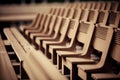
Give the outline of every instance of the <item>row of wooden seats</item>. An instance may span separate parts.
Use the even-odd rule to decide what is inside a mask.
[[[54,66],[49,63],[49,61],[47,61],[47,59],[41,54],[40,54],[41,52],[40,51],[36,51],[28,42],[20,33],[17,29],[18,28],[11,27],[13,28],[5,28],[4,31],[5,34],[9,43],[10,43],[15,52],[16,55],[20,57],[19,58],[23,61],[22,66],[22,67],[26,73],[20,74],[25,78],[22,78],[19,80],[23,79],[28,80],[26,79],[35,80],[58,80],[56,79],[60,80],[66,80],[66,78],[59,73],[54,67]],[[46,65],[45,64],[45,63],[49,65],[49,67],[48,69]],[[38,58],[43,57],[40,59]],[[46,63],[41,62],[43,61]],[[48,73],[51,72],[50,74]],[[58,78],[59,76],[59,79]]]
[[[50,14],[38,14],[36,18],[30,26],[30,27],[25,28],[23,27],[24,26],[20,27],[22,33],[26,36],[28,40],[34,44],[35,44],[36,48],[38,48],[44,52],[47,56],[48,58],[52,58],[52,62],[58,66],[58,69],[62,69],[62,72],[64,75],[67,69],[64,67],[68,67],[70,70],[70,79],[72,80],[76,79],[77,74],[78,75],[83,79],[88,79],[91,73],[97,73],[96,68],[100,68],[104,67],[102,65],[106,62],[106,58],[108,53],[108,49],[110,45],[110,40],[111,42],[113,31],[114,33],[113,28],[117,28],[119,23],[119,12],[114,11],[108,12],[110,11],[107,11],[101,10],[81,9],[62,8],[61,12],[59,8],[53,8],[52,10],[51,8]],[[81,68],[82,64],[86,65],[88,64],[94,66],[89,68],[88,71],[86,69],[85,72],[81,72]],[[97,61],[95,55],[91,54],[94,50],[95,52],[94,48],[98,50],[99,51],[100,49],[100,52],[96,52],[96,54],[101,56],[101,59],[97,58]],[[96,74],[93,74],[92,76],[93,78],[97,78]],[[18,41],[23,45],[25,43],[20,41]],[[99,65],[95,66],[93,65],[97,63]],[[83,68],[82,66],[82,71],[84,71],[84,66]],[[75,12],[75,10],[80,12],[79,13]],[[115,78],[119,78],[119,74],[118,77],[113,77]],[[27,45],[24,45],[25,49],[27,48],[25,46]],[[85,68],[87,69],[88,67],[86,66]],[[108,16],[103,16],[103,15],[107,15]],[[90,69],[92,71],[90,72],[89,72]],[[77,64],[81,64],[80,66]],[[30,45],[27,46],[28,48]],[[76,19],[73,18],[76,17]],[[103,71],[101,70],[100,70],[101,72]],[[79,72],[78,73],[78,74],[75,73]],[[91,58],[92,55],[92,60]],[[98,71],[99,74],[99,69]],[[89,75],[87,74],[88,73],[89,73]],[[71,9],[71,13],[70,11]],[[100,13],[101,11],[101,15]],[[107,23],[107,27],[106,25]],[[92,43],[91,41],[92,39]],[[95,57],[95,61],[94,59]]]
[[[103,10],[107,10],[112,11],[110,10],[115,11],[120,11],[120,7],[119,2],[116,1],[115,3],[115,1],[111,2],[103,2],[105,1],[101,2],[103,1],[99,2],[96,2],[92,1],[94,2],[90,1],[92,2],[89,1],[87,2],[78,2],[70,3],[66,4],[66,7],[71,8],[75,8],[86,9],[90,9]]]
[[[59,21],[59,26],[58,24],[58,19],[55,23],[53,16],[50,23],[49,20],[50,19],[48,16],[44,23],[41,22],[40,25],[40,29],[42,25],[46,25],[43,27],[47,27],[49,24],[49,22],[52,26],[50,27],[53,27],[53,21],[55,24],[56,22],[55,27],[60,26],[63,27],[58,29],[60,29],[59,34],[61,35],[57,35],[56,33],[57,37],[53,36],[55,37],[51,36],[54,35],[51,33],[52,35],[50,36],[51,35],[47,35],[48,36],[46,39],[46,35],[47,33],[43,32],[43,33],[36,30],[30,30],[30,33],[28,35],[27,37],[29,38],[33,38],[32,39],[33,43],[38,45],[43,52],[50,58],[49,55],[52,55],[53,63],[55,64],[57,63],[56,60],[57,62],[56,50],[65,50],[66,48],[66,51],[69,47],[69,49],[71,48],[71,44],[75,43],[74,42],[74,39],[77,32],[77,26],[74,31],[74,29],[73,26],[81,25],[82,26],[86,26],[86,25],[87,24],[90,24],[92,26],[93,30],[90,30],[94,32],[95,31],[93,31],[95,27],[94,28],[94,24],[97,22],[91,22],[90,23],[83,20],[84,21],[80,21],[80,23],[76,20],[69,20],[69,18],[63,18],[61,22],[61,25]],[[106,23],[107,22],[108,27],[109,26],[111,26],[115,28],[116,27],[117,29],[119,22],[119,12],[118,11],[117,15],[114,14],[112,15],[110,14],[108,18],[106,16],[102,19],[104,20],[102,20],[100,20],[101,22],[104,21],[103,22],[104,25],[100,24],[101,25],[95,25],[101,27],[102,25],[103,27]],[[62,57],[67,57],[63,55],[65,55],[70,56],[75,56],[73,55],[77,56],[76,55],[71,53],[70,55],[68,53],[64,54],[63,52],[63,54],[61,53],[60,55],[58,52],[57,56],[59,54],[58,58],[62,55],[61,54],[64,56]],[[87,43],[87,47],[86,48],[90,47],[89,46],[88,44],[90,44],[91,36],[90,36],[87,38],[86,39],[90,38],[89,39],[86,43]],[[84,40],[80,42],[79,43],[79,39],[78,42],[79,46],[80,44],[81,43],[85,45]],[[95,14],[95,21],[97,20],[96,18],[101,19],[101,17],[97,17]],[[83,32],[87,29],[83,27]],[[114,17],[114,20],[112,16],[114,15],[115,16],[118,16],[118,17]],[[71,34],[70,35],[71,31],[76,33],[72,34],[74,33]],[[76,75],[71,74],[71,78],[72,77]],[[88,33],[92,35],[93,34],[92,32]],[[31,32],[31,35],[34,35],[32,36],[33,37],[29,36],[30,34]],[[63,71],[61,72],[63,72],[66,70],[62,69]],[[61,37],[59,40],[59,36],[61,36]],[[85,39],[81,37],[80,39]],[[46,43],[46,44],[44,47],[44,43]],[[72,50],[75,46],[73,47],[72,45]],[[41,20],[44,21],[44,18]],[[105,19],[108,20],[106,21],[103,19]],[[86,35],[85,34],[81,33],[80,33],[81,34]],[[90,62],[93,63],[93,60]],[[45,30],[48,32],[50,31],[49,29],[49,31]],[[58,64],[59,64],[59,60],[58,60]],[[69,71],[72,71],[73,67],[72,69]],[[46,50],[41,49],[43,48]],[[98,34],[96,35],[101,35],[99,34]],[[53,46],[54,43],[55,46]],[[67,46],[67,47],[65,46],[66,44]],[[64,61],[64,60],[65,59],[61,60]],[[93,17],[92,13],[91,14]],[[88,18],[90,19],[89,16]],[[114,24],[112,25],[109,24]],[[81,29],[80,31],[82,32]],[[68,43],[65,42],[70,42]],[[50,52],[51,54],[48,53]],[[92,19],[90,20],[92,21]],[[39,21],[38,19],[37,21]],[[72,28],[70,27],[72,26]],[[57,28],[53,28],[55,29]],[[72,29],[73,29],[72,31],[71,29]],[[27,31],[29,32],[29,30]],[[56,32],[55,30],[54,32]],[[66,34],[66,38],[65,36]],[[83,35],[79,35],[81,36]],[[36,41],[35,39],[36,37]],[[85,63],[87,63],[86,61]],[[98,16],[98,13],[97,14]],[[90,25],[88,25],[87,26],[88,26]],[[52,47],[51,45],[52,44]]]

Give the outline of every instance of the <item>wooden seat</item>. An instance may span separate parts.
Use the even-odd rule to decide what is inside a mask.
[[[99,10],[99,13],[97,19],[96,24],[106,24],[108,19],[109,13],[107,10]]]
[[[109,14],[109,16],[108,16],[106,25],[110,25],[114,27],[115,28],[117,28],[119,24],[119,20],[120,14],[119,16],[120,12],[116,11],[110,11]]]
[[[71,8],[70,10],[69,8],[69,11],[66,17],[72,19],[74,14],[74,12],[75,10]]]
[[[46,21],[44,18],[43,20],[43,24],[42,21],[39,27],[39,29],[35,30],[30,30],[26,31],[26,34],[28,38],[29,41],[30,39],[31,34],[36,33],[47,33],[48,26],[50,22],[51,18],[51,15],[47,15],[46,17]]]
[[[108,10],[109,11],[111,6],[111,2],[105,2],[105,6],[104,10]]]
[[[0,76],[0,80],[11,80],[9,79],[13,80],[17,80],[17,76],[10,61],[10,59],[5,48],[5,46],[1,36],[0,34],[0,72],[1,70]]]
[[[108,61],[109,65],[106,65],[107,66],[107,70],[109,71],[98,73],[92,73],[92,78],[96,80],[104,80],[102,79],[106,80],[110,79],[113,80],[111,79],[117,80],[115,79],[120,79],[120,68],[119,70],[120,63],[119,65],[120,59],[120,53],[119,55],[120,49],[119,51],[120,45],[120,30],[118,29],[116,29],[115,32],[115,34],[113,38],[111,46],[109,50],[111,57],[110,55],[111,59],[110,57]],[[105,63],[107,64],[107,62]]]
[[[79,23],[79,27],[78,31],[76,35],[76,37],[73,44],[72,43],[72,47],[68,49],[63,49],[61,52],[60,50],[56,51],[58,58],[58,69],[61,69],[62,67],[62,73],[65,73],[65,70],[63,66],[65,66],[69,68],[70,70],[70,79],[73,79],[73,73],[74,69],[72,65],[78,63],[76,62],[81,63],[86,63],[90,62],[91,63],[92,62],[93,63],[92,59],[91,61],[86,60],[85,62],[79,61],[79,60],[74,63],[68,63],[70,62],[65,59],[67,57],[71,57],[79,55],[77,56],[81,55],[82,56],[88,56],[87,51],[89,47],[90,43],[94,30],[94,24],[89,22],[81,22],[83,23]]]
[[[95,23],[96,23],[98,15],[98,10],[89,10],[89,13],[86,21],[88,22]]]
[[[49,45],[57,44],[61,44],[63,42],[65,35],[67,32],[67,30],[69,26],[68,27],[69,23],[69,20],[70,22],[69,18],[63,18],[61,23],[60,26],[59,31],[56,38],[52,40],[48,41],[43,41],[43,42],[42,46],[43,44],[42,48],[43,47],[45,51],[43,52],[47,55],[49,55],[48,51],[49,49]]]
[[[36,37],[47,37],[53,35],[54,32],[53,31],[54,26],[55,28],[54,23],[55,25],[56,16],[52,16],[50,23],[47,29],[47,33],[32,33],[30,36],[30,38],[34,44],[34,42]]]
[[[37,24],[38,29],[33,29],[35,30],[30,29],[32,30],[27,30],[25,31],[25,35],[29,35],[31,33],[29,32],[34,32],[38,30],[38,31],[41,30],[42,30],[43,26],[43,25],[45,22],[47,15],[45,14],[44,13],[42,18],[41,16],[41,21],[39,22],[38,20],[38,26]]]
[[[74,16],[73,14],[73,19],[79,20],[82,10],[80,9],[75,9]]]
[[[44,41],[51,41],[57,39],[58,39],[59,35],[58,37],[58,31],[59,33],[60,26],[62,19],[63,18],[59,16],[58,18],[57,16],[55,23],[53,27],[55,28],[53,29],[51,27],[51,31],[52,29],[53,31],[51,35],[46,37],[37,37],[35,38],[35,42],[36,46],[37,46],[41,49],[43,47],[41,47],[44,39]]]
[[[120,3],[118,2],[111,2],[111,5],[110,10],[113,11],[117,11]]]
[[[64,38],[62,42],[61,43],[57,43],[49,45],[49,52],[51,55],[52,60],[53,64],[57,64],[57,57],[56,50],[70,49],[68,48],[72,47],[73,42],[75,38],[76,33],[78,28],[78,21],[76,20],[70,20],[69,25],[67,26],[69,26],[67,30],[65,36],[64,34]]]
[[[82,65],[82,64],[77,65],[78,69],[78,76],[81,76],[79,77],[85,80],[88,80],[90,76],[90,73],[101,71],[102,71],[102,69],[106,61],[108,53],[108,51],[111,41],[113,34],[113,30],[112,26],[106,26],[102,25],[104,26],[100,26],[96,28],[94,36],[92,41],[91,46],[92,51],[91,52],[92,54],[95,53],[93,54],[95,55],[91,55],[91,56],[90,60],[91,58],[95,61],[97,62],[93,64],[86,64]],[[68,61],[72,60],[72,58],[67,58]],[[98,58],[94,56],[96,56],[97,54]]]
[[[30,25],[27,26],[21,25],[19,28],[22,33],[24,33],[26,29],[30,29],[35,28],[35,26],[37,22],[40,15],[41,14],[37,14],[36,16]]]

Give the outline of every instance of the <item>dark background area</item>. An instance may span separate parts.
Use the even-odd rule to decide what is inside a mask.
[[[64,2],[68,1],[68,2],[81,1],[120,1],[120,0],[0,0],[0,5],[9,4],[23,4],[21,3],[27,4],[36,3],[49,2],[47,3],[56,2]]]

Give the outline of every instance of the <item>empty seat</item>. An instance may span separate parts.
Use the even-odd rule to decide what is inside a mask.
[[[87,58],[88,54],[87,51],[89,48],[89,47],[91,40],[94,30],[94,28],[95,28],[93,23],[87,22],[81,22],[83,23],[79,23],[79,28],[77,32],[76,37],[74,40],[74,42],[71,47],[72,48],[66,49],[64,49],[60,51],[61,50],[56,51],[56,52],[58,56],[58,67],[60,70],[62,65],[62,72],[63,74],[66,73],[64,66],[65,66],[70,69],[70,79],[75,79],[76,73],[75,71],[74,73],[75,67],[72,66],[77,63],[89,63],[87,62],[93,63],[93,61],[91,60],[87,60],[83,62],[78,60],[82,60],[83,59],[75,59],[77,60],[74,64],[74,62],[73,63],[71,62],[70,64],[69,60],[66,59],[66,57],[71,57],[78,56],[82,55],[80,56],[86,56]]]
[[[78,74],[80,77],[81,78],[85,80],[88,80],[90,77],[91,73],[98,72],[98,71],[102,71],[102,69],[105,64],[108,54],[109,46],[110,46],[113,34],[113,28],[109,26],[103,26],[105,25],[101,26],[100,26],[96,28],[94,36],[92,42],[91,46],[92,52],[91,50],[92,55],[93,53],[95,54],[90,56],[92,57],[89,59],[93,59],[96,63],[92,64],[86,64],[82,65],[82,64],[77,65],[78,69]],[[66,59],[70,61],[72,58],[68,58]]]
[[[64,34],[64,38],[61,43],[58,43],[49,45],[49,52],[51,55],[52,60],[53,64],[57,64],[57,57],[56,50],[60,50],[69,49],[71,46],[72,48],[72,45],[76,35],[78,27],[78,21],[76,20],[70,20],[70,22],[68,26],[69,26],[67,30],[65,36]]]
[[[92,78],[96,80],[111,80],[114,79],[114,80],[118,79],[116,80],[120,79],[120,68],[119,70],[120,64],[120,53],[119,55],[120,49],[120,30],[118,29],[116,29],[115,32],[112,42],[111,46],[109,50],[109,52],[111,56],[111,59],[110,56],[106,63],[107,64],[109,64],[105,66],[108,66],[104,69],[107,69],[105,71],[100,73],[98,72],[99,73],[94,73],[92,74]]]

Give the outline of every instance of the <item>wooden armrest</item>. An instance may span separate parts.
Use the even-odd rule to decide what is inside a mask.
[[[38,30],[26,30],[25,33],[27,35],[30,33],[38,33],[40,31]]]
[[[80,58],[70,57],[72,58],[67,58],[65,59],[73,64],[81,64],[85,63],[86,64],[95,63],[95,61],[91,59],[84,58]]]
[[[96,72],[98,68],[99,69],[102,67],[96,64],[87,64],[85,65],[77,65],[78,68],[81,72],[81,70],[84,71],[92,71],[96,70]]]
[[[63,51],[57,50],[56,52],[59,56],[64,57],[72,57],[80,55],[79,56],[83,53],[82,52],[81,50],[79,53],[77,53],[74,51]]]
[[[53,53],[54,50],[61,50],[68,49],[72,46],[60,45],[56,45],[58,44],[54,45],[50,45],[49,48],[49,52]]]
[[[48,35],[44,33],[45,34],[37,33],[32,33],[30,36],[31,40],[32,39],[35,37],[47,37]]]
[[[36,37],[35,42],[39,45],[40,44],[40,40],[44,41],[42,42],[47,41],[53,41],[54,39],[54,37]],[[43,45],[42,43],[41,45]]]
[[[61,44],[62,42],[58,40],[53,40],[51,41],[43,41],[43,45],[46,45],[44,46],[49,45],[53,45],[58,43]]]
[[[93,79],[98,80],[104,80],[107,79],[105,80],[112,79],[120,79],[120,74],[108,73],[93,73],[92,76]]]

